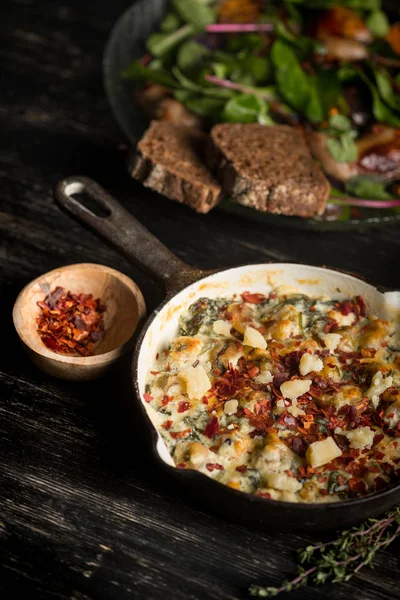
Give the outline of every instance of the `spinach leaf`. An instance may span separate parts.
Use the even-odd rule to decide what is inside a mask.
[[[271,73],[271,65],[267,58],[256,56],[254,54],[246,52],[238,60],[240,71],[249,78],[249,84],[254,85],[267,82]],[[231,80],[235,80],[233,76]]]
[[[180,70],[184,72],[192,70],[198,67],[211,54],[208,48],[201,44],[193,40],[188,40],[181,45],[178,50],[177,57],[177,64]]]
[[[267,116],[268,106],[264,100],[254,95],[242,94],[233,98],[226,103],[222,115],[222,119],[227,122],[250,123],[258,122],[262,124],[271,124],[273,121]]]
[[[386,36],[389,30],[390,26],[389,20],[385,13],[379,9],[375,11],[370,13],[366,20],[366,24],[368,28],[371,32],[374,37],[380,37],[382,38]]]
[[[202,117],[212,118],[216,121],[220,120],[221,113],[225,105],[225,100],[215,98],[205,97],[203,96],[201,97],[188,91],[188,95],[183,102],[188,109],[192,112]]]
[[[334,114],[329,117],[329,123],[330,127],[340,132],[346,132],[351,130],[351,122],[346,116],[339,114]]]
[[[194,33],[194,28],[190,25],[185,25],[173,32],[154,33],[148,38],[146,46],[148,50],[153,56],[160,57],[164,55],[185,39]]]
[[[344,133],[338,138],[329,138],[326,143],[327,148],[332,156],[336,161],[341,163],[348,162],[353,162],[357,160],[358,154],[357,148],[354,142],[352,133],[353,132],[349,131]]]
[[[171,33],[177,30],[182,23],[178,16],[173,13],[169,13],[164,19],[161,23],[160,26],[160,30],[165,33]]]
[[[309,101],[310,95],[310,86],[308,78],[306,74],[302,69],[296,55],[287,43],[281,40],[274,41],[271,51],[271,59],[275,69],[275,77],[278,89],[286,102],[294,108],[302,112],[304,111]]]
[[[386,70],[381,69],[377,69],[374,73],[379,93],[382,99],[392,108],[396,110],[400,110],[400,99],[398,95],[394,92],[392,85],[391,80]]]
[[[377,121],[382,122],[395,127],[400,127],[400,118],[393,113],[391,109],[384,104],[380,97],[377,89],[371,84],[369,85],[372,95],[373,103],[372,108],[374,116],[377,120]]]
[[[200,0],[173,0],[173,5],[176,11],[185,22],[193,26],[197,30],[203,30],[208,25],[215,22],[216,16],[213,10],[204,2]]]
[[[168,72],[161,68],[150,68],[149,66],[145,67],[140,61],[135,61],[125,69],[121,74],[122,78],[127,79],[134,79],[140,81],[147,81],[173,88],[178,88],[179,84]]]
[[[318,81],[316,76],[310,76],[309,79],[310,91],[309,95],[309,99],[304,111],[307,118],[311,123],[321,123],[324,119],[324,109],[321,96],[319,92]]]
[[[358,175],[348,179],[345,184],[346,191],[351,195],[362,198],[381,200],[390,200],[394,197],[386,191],[385,187],[386,183],[376,176],[370,175]]]

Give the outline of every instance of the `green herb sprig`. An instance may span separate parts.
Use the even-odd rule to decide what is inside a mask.
[[[330,542],[310,545],[299,552],[299,563],[296,576],[292,579],[285,581],[278,587],[264,587],[257,585],[250,585],[249,594],[254,597],[263,598],[269,598],[310,584],[321,585],[328,582],[334,583],[347,582],[365,566],[373,567],[373,562],[377,552],[389,546],[396,538],[400,537],[400,506],[387,513],[382,519],[371,519],[359,526],[342,532],[337,539]]]

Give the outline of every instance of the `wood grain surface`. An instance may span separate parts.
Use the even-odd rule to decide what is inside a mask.
[[[128,6],[128,1],[28,0],[4,0],[0,5],[1,72],[0,95],[0,284],[0,307],[3,317],[0,366],[0,597],[6,600],[16,597],[79,600],[172,599],[176,600],[243,599],[249,582],[276,584],[295,570],[294,550],[306,544],[312,536],[265,534],[214,518],[195,507],[157,470],[142,436],[126,412],[133,401],[130,389],[129,358],[104,380],[92,383],[70,383],[53,379],[35,368],[25,354],[12,327],[11,310],[18,292],[28,281],[53,268],[76,262],[99,262],[123,271],[139,284],[150,310],[162,299],[162,290],[104,244],[59,211],[52,198],[52,188],[61,177],[80,174],[92,177],[111,192],[180,258],[198,267],[221,267],[258,261],[305,261],[357,271],[378,284],[400,288],[400,237],[398,228],[360,233],[314,233],[270,228],[215,211],[202,217],[147,190],[129,179],[125,169],[126,143],[114,123],[103,93],[101,77],[101,53],[113,23]],[[290,597],[371,600],[399,599],[399,542],[378,557],[376,569],[364,571],[345,585],[294,591]]]

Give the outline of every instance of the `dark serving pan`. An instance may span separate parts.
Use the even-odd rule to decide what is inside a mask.
[[[362,520],[376,516],[400,502],[400,482],[392,487],[365,497],[328,504],[298,504],[266,499],[229,488],[196,471],[176,468],[172,459],[156,427],[157,414],[143,399],[146,375],[151,367],[157,352],[166,347],[177,332],[179,316],[193,302],[201,296],[228,296],[249,290],[266,294],[277,285],[294,286],[302,292],[314,295],[325,294],[338,298],[350,295],[362,295],[370,311],[383,318],[397,318],[400,307],[400,292],[383,292],[358,277],[336,270],[302,264],[280,263],[254,264],[216,271],[203,271],[189,266],[175,256],[114,199],[96,183],[84,177],[71,177],[60,182],[55,191],[55,197],[60,206],[72,216],[92,229],[144,271],[163,283],[166,289],[166,299],[150,316],[140,332],[134,351],[132,366],[132,382],[143,419],[144,426],[150,431],[153,449],[159,463],[193,496],[211,511],[238,522],[250,524],[260,529],[299,530],[324,530],[352,525]],[[107,213],[106,217],[97,216],[80,202],[76,194],[86,194]]]

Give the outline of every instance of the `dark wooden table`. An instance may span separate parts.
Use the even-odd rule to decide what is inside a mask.
[[[0,482],[1,598],[12,599],[22,592],[24,598],[101,599],[159,599],[192,600],[245,598],[247,585],[254,581],[276,584],[295,570],[294,549],[308,542],[307,536],[264,534],[222,521],[197,510],[155,469],[148,452],[124,415],[124,398],[131,402],[128,367],[124,364],[104,380],[90,384],[74,384],[53,379],[34,368],[20,346],[12,326],[11,309],[18,292],[31,279],[58,266],[82,261],[103,263],[121,270],[138,282],[151,310],[162,298],[162,290],[96,238],[59,211],[52,198],[53,185],[65,175],[82,174],[93,177],[108,189],[179,257],[199,267],[222,267],[248,262],[300,260],[358,271],[379,284],[400,287],[398,228],[362,233],[306,233],[257,225],[217,211],[203,217],[145,190],[127,177],[122,158],[123,137],[114,124],[102,90],[101,61],[103,47],[113,23],[129,2],[122,0],[92,2],[41,0],[3,1],[0,6],[1,57],[0,146],[1,309],[0,420]],[[374,600],[399,598],[397,543],[378,557],[376,570],[366,570],[345,585],[295,591],[291,597]]]

